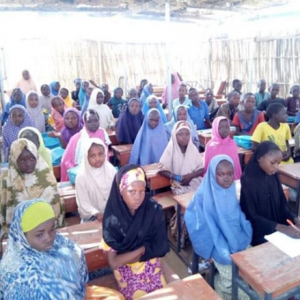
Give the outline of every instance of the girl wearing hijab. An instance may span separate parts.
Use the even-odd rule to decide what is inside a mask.
[[[123,89],[119,87],[117,87],[113,92],[113,97],[111,98],[107,104],[112,110],[112,111],[114,118],[119,118],[120,113],[124,110],[124,108],[126,105],[127,101],[124,99],[122,99],[123,93]]]
[[[102,223],[104,211],[110,192],[114,177],[116,173],[116,169],[114,167],[107,159],[107,147],[101,139],[97,138],[91,138],[86,141],[84,147],[83,160],[76,178],[76,198],[80,215],[83,222],[93,221],[97,220]]]
[[[133,144],[140,129],[143,123],[144,117],[143,113],[141,111],[141,106],[138,98],[133,98],[128,101],[128,104],[124,112],[120,116],[117,122],[116,127],[116,131],[118,142],[121,144]]]
[[[172,120],[166,123],[165,124],[166,132],[167,130],[168,139],[170,139],[174,125],[179,121],[186,121],[189,123],[191,132],[192,141],[199,150],[200,144],[197,131],[195,126],[188,113],[188,108],[184,105],[179,105],[174,108],[173,112],[173,116]]]
[[[110,109],[107,105],[103,103],[104,99],[104,95],[103,91],[97,88],[95,88],[92,93],[91,95],[89,104],[88,109],[92,109],[96,111],[98,113],[100,120],[100,127],[101,127],[106,130],[109,129],[114,126],[114,118]]]
[[[146,294],[163,287],[166,283],[162,272],[160,258],[166,255],[169,250],[164,213],[161,205],[150,199],[149,195],[145,193],[146,184],[144,171],[138,165],[126,165],[119,170],[114,179],[103,217],[103,236],[102,247],[107,253],[108,262],[115,275],[120,291],[124,296],[126,300],[136,299]]]
[[[162,166],[163,171],[159,171],[161,175],[168,178],[172,181],[172,189],[175,194],[183,194],[192,191],[196,191],[201,181],[201,176],[203,172],[203,162],[198,150],[191,140],[191,130],[189,124],[183,120],[175,124],[172,133],[172,137],[159,161]]]
[[[181,77],[180,76],[177,72],[175,72],[171,74],[171,102],[179,97],[179,87],[182,81]],[[162,97],[162,103],[166,105],[168,104],[168,86],[166,86],[163,92]]]
[[[241,169],[237,146],[235,142],[231,139],[230,134],[230,124],[229,120],[225,117],[218,117],[213,120],[212,126],[212,139],[207,143],[205,151],[204,160],[204,169],[206,173],[211,160],[215,156],[221,154],[225,154],[229,156],[233,160],[234,166],[235,180],[240,179],[241,175]]]
[[[22,129],[21,129],[18,135],[18,138],[24,138],[30,141],[35,144],[35,145],[38,150],[38,154],[43,158],[50,170],[52,170],[53,169],[51,151],[45,147],[43,139],[41,134],[36,128],[32,127],[26,127]]]
[[[234,168],[232,159],[226,155],[217,155],[211,161],[207,173],[202,181],[200,186],[185,212],[185,221],[194,250],[197,254],[205,259],[212,258],[219,273],[215,279],[215,287],[217,291],[223,299],[227,300],[231,299],[231,288],[232,280],[231,259],[230,255],[246,249],[250,244],[252,236],[252,228],[250,223],[242,212],[236,195],[236,191],[234,179]],[[244,293],[240,293],[238,299],[250,299]]]
[[[143,88],[143,90],[141,94],[140,99],[141,107],[143,108],[145,102],[148,97],[153,94],[153,85],[150,83],[146,84]]]
[[[142,109],[143,114],[146,116],[149,110],[153,108],[155,108],[159,111],[160,115],[161,118],[164,124],[167,122],[167,119],[165,114],[160,103],[155,95],[150,95],[146,100]]]
[[[78,105],[79,103],[79,93],[81,85],[81,80],[82,79],[78,78],[74,80],[75,90],[76,91],[72,91],[71,93],[71,97]]]
[[[295,214],[292,213],[287,202],[279,179],[277,173],[278,168],[283,156],[281,150],[275,143],[268,141],[264,141],[258,145],[248,164],[247,164],[241,180],[241,207],[247,218],[252,224],[253,230],[252,247],[266,242],[264,236],[271,234],[276,231],[279,231],[294,238],[300,238],[300,233],[287,223],[287,219],[293,221],[296,226],[300,228],[300,221]]]
[[[64,121],[63,117],[64,113],[67,108],[65,105],[65,104],[61,97],[54,97],[51,101],[52,108],[51,115],[50,119],[52,119],[52,120],[48,120],[49,124],[50,122],[52,126],[53,124],[56,132],[60,132],[63,129],[64,125]]]
[[[58,81],[54,81],[50,83],[50,87],[51,93],[53,96],[58,96],[59,94],[60,87],[60,83]]]
[[[25,95],[30,91],[37,91],[37,88],[33,80],[32,79],[30,74],[28,70],[24,70],[22,73],[22,79],[17,83],[15,87],[20,89]]]
[[[40,156],[35,145],[30,141],[26,139],[20,138],[13,143],[11,147],[8,169],[3,171],[0,176],[0,187],[1,191],[0,198],[0,225],[4,226],[4,228],[9,228],[15,207],[20,201],[26,201],[35,198],[42,198],[52,205],[54,211],[58,226],[62,226],[64,213],[60,200],[60,196],[58,192],[57,183],[53,173],[48,167],[44,160]]]
[[[42,109],[38,94],[34,91],[30,91],[26,96],[26,105],[27,111],[36,128],[42,133],[45,132],[45,118]]]
[[[142,166],[155,163],[158,163],[168,143],[167,135],[162,121],[158,109],[153,108],[148,111],[147,116],[146,116],[135,140],[133,146],[130,157],[130,163],[138,164]]]
[[[26,97],[24,93],[18,88],[14,89],[11,96],[10,97],[10,101],[5,105],[2,116],[2,126],[4,125],[8,118],[9,114],[11,108],[16,105],[20,105],[26,108],[26,100],[25,102]]]
[[[86,91],[89,86],[89,82],[87,81],[83,81],[81,84],[81,85],[78,96],[79,98],[79,104],[81,108],[83,106],[86,94]]]
[[[84,298],[85,292],[85,285],[88,280],[88,273],[83,250],[71,241],[55,231],[55,213],[49,204],[41,198],[27,201],[23,201],[16,206],[12,223],[9,231],[7,248],[0,263],[0,299],[8,300],[23,299],[30,299],[34,300],[43,299],[69,299],[80,300]]]
[[[141,80],[138,92],[138,97],[140,98],[143,91],[144,86],[148,84],[148,80],[146,79],[142,79],[144,80]]]
[[[90,138],[97,138],[103,141],[107,149],[111,142],[106,131],[103,128],[99,127],[100,122],[99,117],[96,111],[92,110],[88,110],[84,116],[84,126],[82,130],[74,135],[70,140],[63,155],[61,162],[61,181],[69,181],[68,173],[67,170],[81,164],[84,156],[84,148],[89,141]],[[109,159],[109,157],[106,158]]]
[[[67,108],[76,107],[76,104],[72,99],[68,89],[64,88],[61,88],[59,92],[59,96],[61,97],[64,102],[64,103]]]
[[[13,142],[18,139],[18,135],[21,129],[28,126],[33,126],[33,123],[26,110],[23,106],[19,105],[14,105],[10,110],[9,114],[9,118],[5,124],[2,129],[2,133],[3,139],[2,143],[4,155],[4,162],[8,162],[9,155],[10,151],[10,148]]]

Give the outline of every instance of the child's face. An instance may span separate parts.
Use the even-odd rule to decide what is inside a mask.
[[[187,110],[183,108],[179,108],[177,111],[177,121],[186,121],[187,119]]]
[[[13,91],[13,95],[12,95],[15,101],[16,103],[17,101],[17,103],[21,101],[22,97],[22,93],[20,89],[16,89]]]
[[[139,113],[140,109],[140,103],[137,101],[133,101],[133,99],[130,103],[129,108],[129,112],[133,115],[137,115]]]
[[[108,85],[104,84],[100,86],[102,87],[101,88],[105,94],[108,90]]]
[[[244,101],[243,100],[244,104],[245,111],[253,111],[255,106],[255,97],[253,96],[248,96]]]
[[[199,96],[197,91],[195,90],[193,90],[189,92],[189,97],[193,103],[194,103],[199,101]]]
[[[76,82],[75,88],[76,86],[76,91],[79,91],[80,89],[81,83],[80,82]]]
[[[25,130],[20,136],[20,138],[24,138],[31,141],[33,143],[34,143],[38,150],[40,146],[40,144],[39,139],[37,134],[30,130]]]
[[[137,91],[135,89],[131,89],[133,90],[130,90],[129,95],[128,93],[129,99],[136,98],[138,95]]]
[[[275,84],[277,85],[272,85],[270,88],[270,94],[272,98],[276,98],[279,93],[280,88],[279,85]]]
[[[259,84],[258,88],[259,86],[259,91],[262,92],[264,92],[266,88],[266,82],[265,81],[260,81]]]
[[[92,88],[88,88],[86,91],[86,95],[90,98],[91,94],[93,90]]]
[[[293,89],[292,94],[294,98],[299,98],[299,87],[297,86],[296,85]]]
[[[60,99],[56,99],[58,98],[52,100],[52,105],[55,110],[62,114],[64,111],[64,104],[62,100]]]
[[[279,123],[285,123],[287,119],[288,115],[287,114],[286,108],[282,108],[277,114],[273,115]]]
[[[115,93],[115,97],[118,99],[121,99],[123,95],[123,91],[121,89],[117,89]]]
[[[187,129],[185,128],[183,128],[179,130],[176,135],[177,142],[179,146],[186,147],[188,144],[190,140],[190,131]]]
[[[229,102],[232,106],[237,107],[238,107],[238,106],[240,102],[240,97],[239,95],[236,95],[232,96],[229,100]]]
[[[90,132],[95,132],[99,129],[100,125],[100,122],[98,116],[94,114],[89,114],[85,123],[87,128]]]
[[[42,95],[46,97],[50,95],[50,87],[48,85],[44,85],[41,87],[41,91]]]
[[[135,211],[141,206],[144,200],[145,196],[145,189],[146,185],[145,182],[141,181],[135,181],[122,190],[121,195],[124,201],[132,215],[134,215]]]
[[[219,126],[218,129],[220,137],[223,139],[228,137],[230,133],[230,126],[228,120],[222,120],[219,122]]]
[[[92,144],[92,145],[88,151],[88,159],[90,166],[94,168],[101,168],[105,160],[105,151],[103,147],[103,146],[96,144]]]
[[[64,120],[65,126],[70,129],[75,129],[78,125],[78,119],[77,115],[73,112],[68,112],[65,117]]]
[[[55,219],[51,219],[44,222],[35,228],[25,234],[27,241],[31,247],[38,251],[47,251],[51,249],[54,243],[54,242],[56,235]]]
[[[24,79],[25,80],[29,80],[30,78],[30,74],[28,70],[26,70],[22,72],[22,76]]]
[[[153,85],[151,84],[150,83],[148,87],[151,94],[152,92],[153,94]]]
[[[24,149],[19,156],[16,163],[17,163],[17,166],[20,171],[25,174],[30,174],[34,172],[36,166],[37,160],[34,156],[29,150],[25,149]]]
[[[16,126],[20,126],[24,121],[24,117],[25,117],[24,113],[25,112],[20,109],[16,109],[18,108],[11,110],[10,116],[12,123]]]
[[[242,88],[242,82],[241,81],[237,81],[233,87],[235,91],[236,91],[240,92]]]
[[[158,112],[156,111],[154,111],[150,113],[148,123],[150,128],[153,129],[157,127],[158,126],[160,117]]]
[[[104,100],[104,98],[103,94],[99,92],[97,95],[96,101],[97,103],[97,104],[101,105],[99,104],[103,104]]]
[[[54,87],[55,90],[58,91],[60,90],[60,83],[58,82],[57,81]]]
[[[67,98],[69,93],[67,92],[69,91],[63,88],[60,90],[60,94],[61,98],[66,99]]]
[[[157,108],[158,106],[158,102],[156,98],[151,98],[153,99],[150,99],[148,103],[149,105],[149,109],[153,108]]]
[[[206,99],[205,97],[205,99],[207,103],[211,103],[212,99],[213,99],[213,95],[212,91],[208,90],[207,90],[205,94]]]
[[[183,86],[180,86],[179,91],[179,98],[183,99],[187,93],[187,88]]]
[[[37,94],[31,94],[28,98],[28,103],[31,108],[35,108],[37,107],[39,103],[39,99]]]
[[[265,173],[269,175],[274,175],[278,170],[280,162],[281,163],[283,156],[281,151],[277,150],[273,151],[272,151],[259,158],[258,161],[260,167]]]
[[[82,86],[83,90],[85,90],[86,91],[89,86],[89,82],[85,81],[84,81]]]
[[[222,161],[217,165],[216,172],[216,180],[217,182],[222,188],[227,189],[233,184],[234,178],[234,169],[232,164],[228,161]]]

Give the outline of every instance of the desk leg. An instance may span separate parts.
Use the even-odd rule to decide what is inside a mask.
[[[196,251],[193,251],[193,255],[192,266],[192,274],[194,274],[198,273],[199,269],[198,265],[199,261],[199,256],[194,252]]]
[[[236,264],[232,261],[232,300],[238,300],[238,286],[236,281],[238,280],[238,268]]]
[[[177,253],[179,253],[181,249],[181,207],[178,203],[177,206],[177,213],[176,211],[177,215]]]

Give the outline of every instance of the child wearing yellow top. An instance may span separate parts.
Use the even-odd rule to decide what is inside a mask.
[[[260,123],[256,128],[253,134],[252,139],[253,144],[252,149],[254,151],[259,143],[269,140],[277,144],[281,151],[282,151],[283,157],[281,164],[289,164],[293,163],[292,155],[289,144],[289,140],[291,139],[291,134],[289,126],[286,123],[287,115],[286,108],[281,104],[277,103],[273,103],[268,106],[266,113],[269,118],[269,122]]]

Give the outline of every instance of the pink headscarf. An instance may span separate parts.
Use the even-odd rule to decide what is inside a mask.
[[[207,143],[205,151],[204,162],[204,172],[206,172],[209,166],[210,161],[214,156],[222,154],[228,155],[233,160],[234,164],[235,180],[240,179],[242,173],[240,163],[237,146],[233,139],[229,136],[223,139],[219,133],[219,123],[223,120],[227,120],[230,126],[229,120],[225,117],[220,116],[214,119],[212,126],[212,139]]]
[[[171,89],[172,89],[171,93],[172,101],[178,98],[179,96],[179,87],[181,83],[181,81],[179,77],[177,72],[175,72],[171,74],[173,75],[175,79],[172,85]],[[163,92],[162,97],[162,103],[167,104],[168,102],[168,86],[166,86]]]

